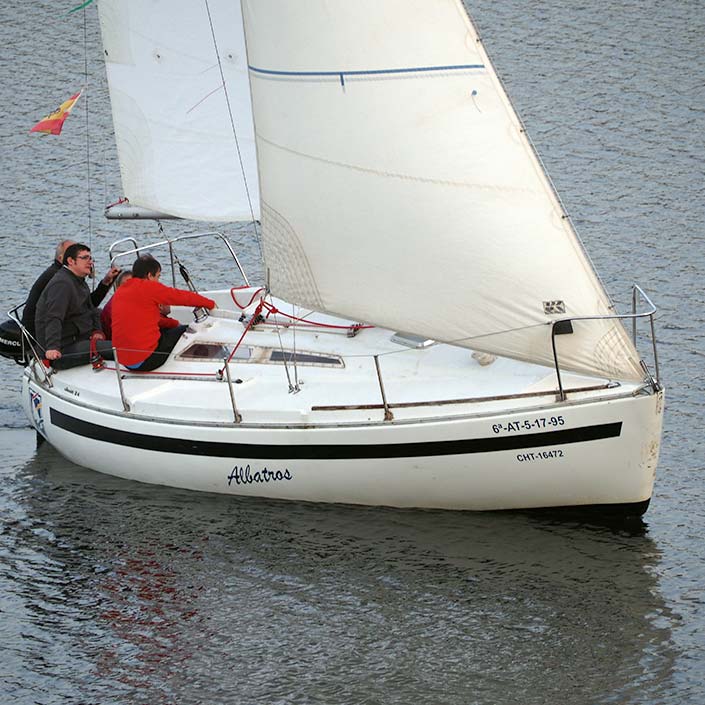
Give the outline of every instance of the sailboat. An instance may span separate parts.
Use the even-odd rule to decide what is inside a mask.
[[[99,11],[124,196],[107,217],[253,222],[260,238],[266,275],[262,286],[252,286],[223,233],[193,233],[233,257],[233,288],[206,292],[219,306],[208,316],[180,308],[172,314],[191,324],[165,365],[153,373],[135,373],[117,363],[52,372],[35,352],[24,373],[23,405],[37,432],[74,463],[124,478],[186,489],[293,500],[464,510],[489,510],[589,506],[636,515],[645,511],[651,498],[660,444],[664,393],[656,364],[652,371],[636,349],[638,322],[651,334],[650,360],[656,361],[652,302],[635,286],[631,313],[619,313],[607,295],[526,133],[461,0],[203,0],[99,0]],[[172,263],[181,238],[162,237],[158,243],[120,242],[110,251],[111,261],[128,264],[137,253],[163,246]]]

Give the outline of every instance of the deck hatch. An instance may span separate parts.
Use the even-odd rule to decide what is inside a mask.
[[[274,349],[271,353],[269,360],[273,363],[301,364],[306,365],[344,367],[341,357],[306,352],[287,350],[278,350]]]
[[[228,343],[224,343],[207,341],[195,341],[177,355],[176,359],[188,361],[218,360],[221,361],[225,358],[229,358],[233,349]],[[235,352],[233,359],[244,361],[248,360],[251,356],[251,349],[246,346],[241,346]]]

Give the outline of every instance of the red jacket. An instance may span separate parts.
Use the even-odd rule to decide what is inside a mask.
[[[215,308],[215,301],[194,292],[172,288],[155,281],[133,277],[120,286],[113,297],[112,316],[112,341],[118,352],[119,362],[124,365],[136,365],[146,360],[156,348],[160,337],[159,321],[160,314],[159,304]]]
[[[108,340],[112,340],[112,307],[114,298],[113,296],[103,308],[101,312],[101,324],[102,330]],[[161,329],[177,327],[179,325],[179,321],[168,316],[162,313],[159,320],[158,324]]]

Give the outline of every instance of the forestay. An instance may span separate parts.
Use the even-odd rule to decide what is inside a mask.
[[[249,89],[240,4],[226,0],[208,0],[215,33],[214,43],[206,3],[166,0],[100,0],[99,7],[106,65],[124,193],[133,205],[185,218],[218,221],[250,220],[259,217],[257,173]],[[221,65],[232,110],[232,124],[221,77]]]
[[[562,210],[459,0],[243,0],[262,197],[262,232],[272,291],[301,305],[522,360],[553,364],[549,322],[564,316],[612,315],[613,308]],[[638,356],[621,324],[612,321],[574,322],[574,333],[556,337],[560,359],[564,367],[620,378],[641,378]]]

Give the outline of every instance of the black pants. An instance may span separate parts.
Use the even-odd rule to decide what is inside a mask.
[[[132,369],[139,371],[148,371],[155,370],[166,362],[170,354],[183,333],[189,327],[185,325],[179,325],[179,326],[167,329],[162,329],[159,341],[157,346],[151,355],[147,358],[137,367]]]
[[[52,367],[57,370],[66,370],[77,366],[89,364],[90,360],[90,340],[81,340],[62,347],[61,351],[62,357],[56,360],[52,361]],[[112,341],[97,340],[96,343],[96,350],[104,359],[113,360]]]

